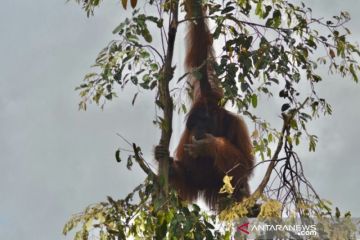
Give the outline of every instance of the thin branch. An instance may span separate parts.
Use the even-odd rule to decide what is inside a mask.
[[[143,45],[138,43],[134,44],[138,47],[144,48],[142,47],[144,47],[152,49],[160,58],[163,64],[165,63],[163,62],[165,62],[163,57],[159,51],[154,47],[150,45]]]
[[[125,142],[130,146],[132,146],[132,143],[130,142],[124,137],[120,134],[118,133],[115,134],[118,136]]]
[[[281,132],[280,138],[275,152],[268,167],[265,175],[262,181],[259,185],[255,192],[251,195],[255,198],[259,198],[260,196],[263,192],[270,179],[271,174],[275,167],[277,162],[279,161],[278,156],[283,147],[285,134],[288,128],[289,128],[290,120],[298,113],[300,109],[302,109],[309,99],[310,98],[306,98],[304,102],[297,108],[292,111],[289,111],[289,114],[283,114],[283,126]]]
[[[141,153],[135,143],[132,144],[133,147],[135,159],[138,163],[141,168],[147,175],[156,176],[156,175],[150,168],[146,163],[142,156],[141,157]]]
[[[234,17],[230,16],[228,16],[227,20],[231,20],[239,25],[240,24],[249,25],[249,26],[265,28],[270,29],[277,31],[292,31],[295,29],[293,28],[285,28],[268,26],[261,24],[243,20],[240,20]],[[200,19],[212,19],[221,16],[213,15],[211,16],[206,16],[196,17],[186,18],[177,22],[179,24],[189,21],[192,21]]]
[[[159,30],[160,32],[161,45],[163,53],[164,56],[165,54],[165,45],[164,41],[165,29],[163,25]],[[160,2],[156,2],[156,7],[159,15],[162,20],[163,18],[163,12],[161,7],[159,3]]]
[[[265,175],[262,181],[259,185],[255,192],[251,195],[258,199],[263,192],[270,179],[271,174],[278,160],[278,156],[280,152],[282,149],[284,140],[285,132],[288,126],[288,121],[286,117],[283,117],[283,125],[279,141],[275,152],[268,167]]]
[[[132,150],[121,149],[122,151],[133,152],[134,154],[135,159],[138,163],[142,170],[148,175],[156,176],[157,175],[153,172],[144,159],[141,155],[141,153],[135,143],[132,143],[129,141],[124,137],[121,134],[117,133],[115,134],[118,136],[130,146],[134,149],[131,151]]]
[[[249,169],[251,170],[255,169],[258,166],[262,164],[268,162],[272,162],[273,160],[271,159],[267,159],[269,160],[264,160],[259,162]],[[239,163],[235,164],[232,168],[225,172],[227,174],[232,171],[236,168],[240,166],[241,164],[242,163]],[[277,161],[282,161],[287,159],[288,158],[285,157],[277,159]]]
[[[189,17],[182,19],[184,20],[177,21],[177,24],[180,24],[185,22],[198,20],[203,19],[212,18],[215,16],[201,16],[197,17]]]

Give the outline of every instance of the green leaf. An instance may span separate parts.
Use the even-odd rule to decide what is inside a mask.
[[[258,99],[256,94],[253,94],[251,97],[251,101],[253,108],[256,108],[257,107]]]
[[[185,112],[186,114],[187,110],[186,105],[185,104],[181,104],[181,108],[184,114]]]
[[[158,65],[156,63],[152,63],[151,62],[150,67],[152,71],[157,71],[158,69]]]
[[[136,94],[135,92],[132,102],[133,107],[134,106],[136,99],[138,95],[138,91]]]
[[[289,109],[290,108],[290,104],[286,103],[287,104],[283,104],[281,108],[282,113],[283,112]]]
[[[269,5],[265,7],[265,12],[262,17],[265,19],[265,17],[266,19],[272,9],[272,6]]]
[[[148,29],[144,29],[141,33],[142,33],[142,35],[146,42],[151,43],[152,41],[152,36],[149,31]]]
[[[263,17],[263,13],[262,6],[263,5],[262,0],[259,0],[256,6],[255,14],[262,18]]]
[[[144,50],[145,51],[141,51],[140,54],[140,56],[143,58],[149,58],[150,57],[150,53]]]
[[[225,14],[230,12],[234,10],[235,8],[233,6],[229,6],[225,8],[221,11],[221,14]]]
[[[133,165],[133,156],[131,155],[129,155],[127,161],[127,166],[128,170],[131,170],[131,168]]]
[[[309,152],[314,152],[316,148],[317,139],[316,136],[312,135],[310,136],[309,145]]]
[[[335,215],[337,219],[339,219],[341,215],[340,211],[338,207],[336,207],[335,210],[336,211]]]
[[[118,33],[124,28],[125,24],[123,23],[119,24],[112,32],[114,34]]]
[[[298,128],[297,121],[295,119],[291,119],[290,124],[291,128],[293,128],[295,130],[299,129]]]
[[[274,78],[269,78],[269,81],[273,82],[277,84],[279,84],[279,80]]]
[[[101,0],[93,0],[93,4],[94,6],[98,6],[100,1]]]
[[[113,94],[111,93],[107,94],[106,93],[105,98],[108,100],[112,100],[113,96]]]
[[[358,82],[358,77],[355,71],[354,66],[355,65],[351,64],[350,63],[349,70],[355,82]]]
[[[273,27],[277,28],[278,27],[280,26],[282,21],[281,16],[281,12],[279,10],[275,10],[273,14]]]
[[[115,158],[117,162],[121,162],[120,151],[120,149],[116,150],[115,154]]]

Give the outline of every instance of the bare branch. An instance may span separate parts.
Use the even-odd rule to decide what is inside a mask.
[[[148,175],[156,176],[156,175],[146,163],[142,156],[141,155],[138,148],[134,142],[132,145],[133,147],[135,159],[138,163],[142,170]]]
[[[306,98],[304,102],[297,108],[292,111],[289,111],[289,114],[285,114],[285,113],[282,115],[283,119],[283,126],[281,132],[281,133],[278,144],[270,163],[263,179],[259,185],[256,190],[252,195],[255,199],[259,198],[263,192],[269,181],[271,176],[271,174],[279,160],[278,156],[283,147],[284,141],[284,137],[286,136],[286,132],[289,128],[291,119],[302,109],[309,99],[310,98]]]

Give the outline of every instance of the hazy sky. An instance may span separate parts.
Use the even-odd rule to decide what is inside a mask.
[[[146,158],[151,158],[152,147],[159,141],[159,131],[153,127],[151,122],[155,114],[155,110],[150,93],[139,96],[135,107],[131,107],[132,90],[119,93],[119,98],[106,106],[104,112],[92,104],[87,112],[79,112],[77,104],[79,100],[78,93],[73,90],[79,84],[100,50],[113,38],[111,32],[125,14],[117,1],[109,1],[97,11],[95,17],[88,19],[77,4],[65,4],[65,1],[43,0],[34,1],[2,0],[0,10],[0,218],[0,239],[27,239],[31,240],[64,239],[61,235],[62,227],[71,214],[81,211],[89,204],[103,200],[108,195],[121,198],[145,178],[139,169],[129,172],[123,164],[116,164],[113,151],[119,146],[127,147],[115,133],[119,133],[142,146]],[[339,77],[327,76],[323,78],[328,79],[321,87],[320,93],[331,102],[334,108],[334,116],[322,118],[311,125],[312,131],[320,137],[316,153],[307,153],[307,149],[300,150],[301,157],[305,163],[305,173],[323,198],[332,200],[334,204],[344,210],[351,210],[354,216],[360,217],[360,209],[359,205],[360,165],[358,161],[360,128],[359,92],[360,88],[350,80],[344,80]],[[353,20],[349,26],[354,31],[353,40],[360,40],[358,28],[360,4],[359,0],[330,1],[326,0],[312,0],[311,4],[317,16],[331,16],[341,10],[347,10],[352,14]],[[183,121],[178,118],[175,122],[175,138],[179,133]],[[259,170],[250,185],[255,186],[261,175]],[[178,52],[175,58],[176,62],[182,62],[183,52]],[[274,114],[270,106],[268,115]]]

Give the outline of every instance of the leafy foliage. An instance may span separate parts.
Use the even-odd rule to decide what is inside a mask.
[[[200,209],[195,203],[188,207],[187,203],[180,202],[175,192],[171,192],[168,197],[166,204],[151,198],[157,187],[156,180],[148,177],[145,182],[134,189],[125,199],[116,201],[109,196],[107,201],[90,206],[82,213],[74,216],[64,227],[63,233],[66,234],[81,222],[82,227],[76,234],[75,239],[87,239],[94,234],[99,234],[100,239],[124,239],[132,237],[134,239],[148,239],[150,235],[158,239],[223,239],[223,234],[215,229],[216,218],[200,211]],[[230,236],[228,231],[225,235]],[[138,197],[138,201],[133,200]]]
[[[80,109],[86,109],[86,105],[89,100],[93,100],[97,104],[103,105],[105,100],[112,100],[112,98],[117,96],[114,87],[116,83],[123,89],[129,82],[144,89],[154,89],[157,84],[157,80],[159,76],[159,63],[156,57],[151,51],[152,47],[141,43],[141,39],[148,43],[152,43],[152,36],[149,31],[148,26],[149,22],[153,23],[160,28],[162,27],[162,20],[156,17],[139,14],[139,10],[133,10],[133,19],[126,19],[113,30],[113,33],[119,35],[122,39],[111,41],[99,54],[96,60],[94,67],[101,69],[99,73],[94,72],[87,74],[84,79],[85,83],[76,88],[80,93],[82,100],[79,105]],[[136,97],[134,96],[133,104]]]

